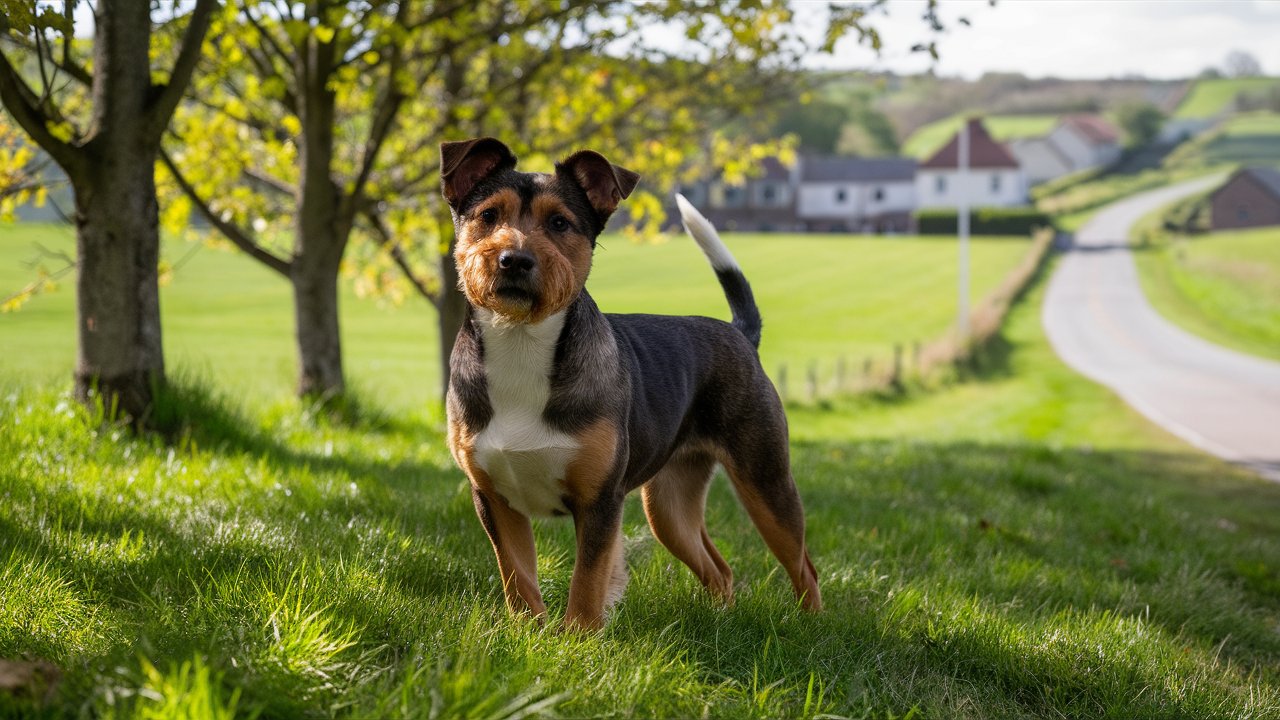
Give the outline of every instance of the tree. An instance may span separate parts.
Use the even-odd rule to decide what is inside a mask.
[[[1237,78],[1256,77],[1264,74],[1260,63],[1255,56],[1247,52],[1239,50],[1232,50],[1226,57],[1224,61],[1224,69],[1226,76]]]
[[[1156,106],[1147,102],[1134,102],[1122,105],[1117,109],[1116,114],[1117,121],[1125,132],[1131,146],[1140,146],[1149,143],[1157,137],[1165,119],[1165,114]]]
[[[530,0],[442,3],[272,3],[243,0],[219,17],[204,53],[209,67],[177,121],[165,160],[175,188],[231,242],[287,279],[294,286],[301,394],[338,395],[345,389],[337,311],[337,281],[342,267],[359,267],[359,287],[388,293],[396,270],[439,310],[442,367],[465,309],[452,264],[452,225],[439,198],[436,147],[441,139],[486,134],[499,135],[535,165],[587,144],[663,183],[707,157],[723,158],[726,171],[740,174],[762,155],[781,151],[783,143],[752,144],[747,133],[712,137],[705,128],[744,117],[754,123],[755,111],[791,88],[776,80],[798,63],[800,47],[786,3],[749,0],[728,4],[591,2],[547,3]],[[679,57],[634,41],[637,26],[664,22],[681,26],[703,57]],[[630,201],[631,218],[653,224],[662,214],[656,194],[641,192]],[[288,247],[278,239],[287,227],[293,230]]]
[[[102,0],[96,5],[91,58],[84,58],[74,37],[74,1],[68,0],[59,8],[32,0],[3,0],[0,30],[18,61],[0,51],[0,99],[17,124],[66,172],[75,195],[78,343],[74,393],[84,402],[97,392],[107,405],[138,423],[146,421],[155,387],[165,379],[158,291],[159,233],[154,167],[162,136],[196,66],[202,44],[216,1],[198,0],[189,13],[169,16],[160,26],[160,36],[182,33],[167,71],[152,63],[153,23],[151,3]],[[37,75],[34,87],[26,75]]]

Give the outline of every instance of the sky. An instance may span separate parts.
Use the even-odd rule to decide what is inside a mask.
[[[941,58],[934,64],[926,53],[911,53],[909,47],[934,35],[920,18],[925,5],[924,0],[889,0],[886,14],[873,22],[885,42],[880,55],[848,38],[837,45],[834,56],[813,56],[810,66],[916,73],[933,67],[938,74],[973,79],[987,72],[1019,72],[1030,77],[1102,78],[1135,75],[1166,79],[1193,77],[1207,67],[1221,67],[1228,52],[1240,50],[1253,54],[1267,74],[1280,76],[1280,0],[1000,0],[993,8],[984,0],[941,0],[940,13],[948,29],[935,37]],[[800,0],[796,3],[798,20],[819,27],[826,1]],[[964,15],[972,25],[965,27],[953,20]]]

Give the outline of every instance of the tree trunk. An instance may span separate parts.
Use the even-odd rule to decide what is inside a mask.
[[[77,283],[78,340],[75,392],[84,401],[96,389],[106,404],[141,424],[145,422],[150,409],[153,388],[165,380],[158,289],[159,233],[154,167],[160,135],[147,126],[152,88],[149,55],[151,24],[149,3],[101,3],[97,10],[94,48],[93,135],[83,148],[87,161],[71,177],[76,196],[78,272]]]
[[[296,335],[299,356],[298,395],[306,397],[332,398],[345,392],[338,310],[338,278],[340,255],[336,258],[318,257],[320,252],[295,256],[291,269],[291,280],[294,294]],[[314,236],[308,240],[321,244]]]
[[[78,273],[77,280],[78,346],[74,394],[86,402],[93,391],[99,393],[107,406],[138,422],[145,422],[153,397],[153,389],[165,381],[158,289],[159,232],[154,170],[154,150],[126,147],[124,143],[105,147],[110,156],[75,181]]]
[[[354,219],[341,212],[341,193],[332,178],[336,97],[328,82],[334,65],[333,43],[319,43],[312,35],[298,58],[297,75],[300,79],[301,91],[299,109],[303,131],[299,150],[300,180],[297,190],[294,253],[291,271],[295,305],[296,338],[299,357],[298,392],[300,396],[331,398],[345,392],[338,310],[338,277],[341,261]]]

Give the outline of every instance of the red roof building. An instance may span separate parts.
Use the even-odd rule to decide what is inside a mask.
[[[969,168],[1006,168],[1015,169],[1019,168],[1019,163],[1006,146],[996,141],[987,131],[980,118],[970,118],[967,122],[969,134]],[[959,145],[960,137],[958,131],[948,143],[921,164],[920,168],[958,168]]]

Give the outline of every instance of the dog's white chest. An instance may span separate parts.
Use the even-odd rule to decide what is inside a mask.
[[[484,345],[484,361],[489,398],[493,413],[490,423],[475,438],[475,458],[497,490],[515,510],[529,516],[544,516],[568,512],[563,501],[565,469],[580,447],[575,438],[548,426],[541,418],[550,396],[550,380],[556,346],[564,321],[564,313],[559,313],[537,324],[508,326],[494,323],[484,311],[479,311],[479,324]]]

